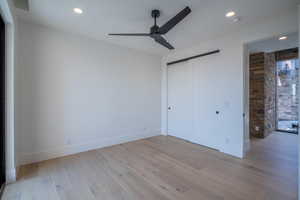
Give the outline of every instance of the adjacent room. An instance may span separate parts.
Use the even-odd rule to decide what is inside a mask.
[[[251,43],[248,45],[249,57],[250,101],[250,136],[257,137],[263,138],[275,131],[298,134],[298,123],[299,81],[298,32],[285,35]]]
[[[249,141],[251,150],[246,154],[246,158],[257,160],[255,161],[267,162],[272,165],[271,169],[275,171],[273,172],[282,170],[281,176],[297,184],[297,176],[296,178],[298,161],[297,162],[298,125],[299,71],[299,60],[298,45],[299,47],[298,33],[292,33],[282,36],[269,38],[257,41],[247,44],[247,50],[249,58],[249,65],[248,76],[249,86],[248,90],[249,96]],[[263,150],[269,153],[253,154],[254,151],[259,152]],[[254,148],[259,150],[253,150]]]
[[[296,0],[229,0],[225,3],[215,0],[132,0],[126,1],[104,0],[0,0],[0,69],[2,80],[0,87],[0,171],[1,199],[10,200],[184,200],[298,200],[299,180],[299,90],[299,52],[300,2]]]

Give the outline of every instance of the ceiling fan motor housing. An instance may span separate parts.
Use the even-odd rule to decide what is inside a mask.
[[[156,25],[152,26],[150,29],[150,33],[153,34],[159,34],[159,27]]]
[[[156,9],[154,11],[153,9],[151,15],[153,18],[157,18],[160,17],[160,11]]]

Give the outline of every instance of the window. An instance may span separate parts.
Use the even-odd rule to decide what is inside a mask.
[[[277,79],[276,102],[277,124],[277,129],[281,131],[293,132],[297,132],[298,118],[298,106],[299,100],[298,95],[298,91],[299,83],[298,85],[299,71],[299,59],[289,59],[291,60],[277,61]]]

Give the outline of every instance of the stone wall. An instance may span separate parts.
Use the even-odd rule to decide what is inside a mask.
[[[264,97],[264,93],[265,89],[264,87],[265,77],[264,79],[265,72],[264,68],[265,64],[265,60],[264,53],[256,53],[250,55],[250,64],[249,68],[250,72],[249,76],[250,80],[249,84],[250,94],[250,103],[249,101],[250,107],[250,135],[256,137],[260,137],[260,138],[264,137],[264,124],[265,110],[264,101],[265,101]]]
[[[264,55],[265,59],[264,74],[265,78],[264,83],[264,113],[265,111],[264,118],[264,137],[265,137],[272,133],[276,128],[276,64],[275,53],[267,53],[265,54]]]

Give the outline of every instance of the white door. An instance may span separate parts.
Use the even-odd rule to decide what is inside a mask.
[[[168,134],[182,139],[189,140],[193,133],[193,97],[193,82],[192,78],[193,74],[192,71],[192,67],[186,61],[185,63],[173,65],[168,67]]]
[[[209,56],[192,60],[183,64],[179,64],[168,67],[168,104],[170,108],[168,112],[168,134],[177,137],[212,148],[219,149],[220,136],[221,132],[220,127],[220,117],[222,113],[219,102],[218,95],[220,87],[219,86],[218,77],[221,74],[216,74],[217,70],[217,63],[215,62],[216,56]]]
[[[220,118],[222,114],[222,110],[220,102],[219,94],[221,89],[218,76],[220,76],[217,71],[218,66],[216,62],[218,55],[213,55],[205,57],[196,60],[190,61],[190,64],[193,69],[194,101],[195,101],[194,108],[194,130],[192,138],[192,142],[200,144],[215,149],[219,149],[220,138],[222,133],[220,127]]]

